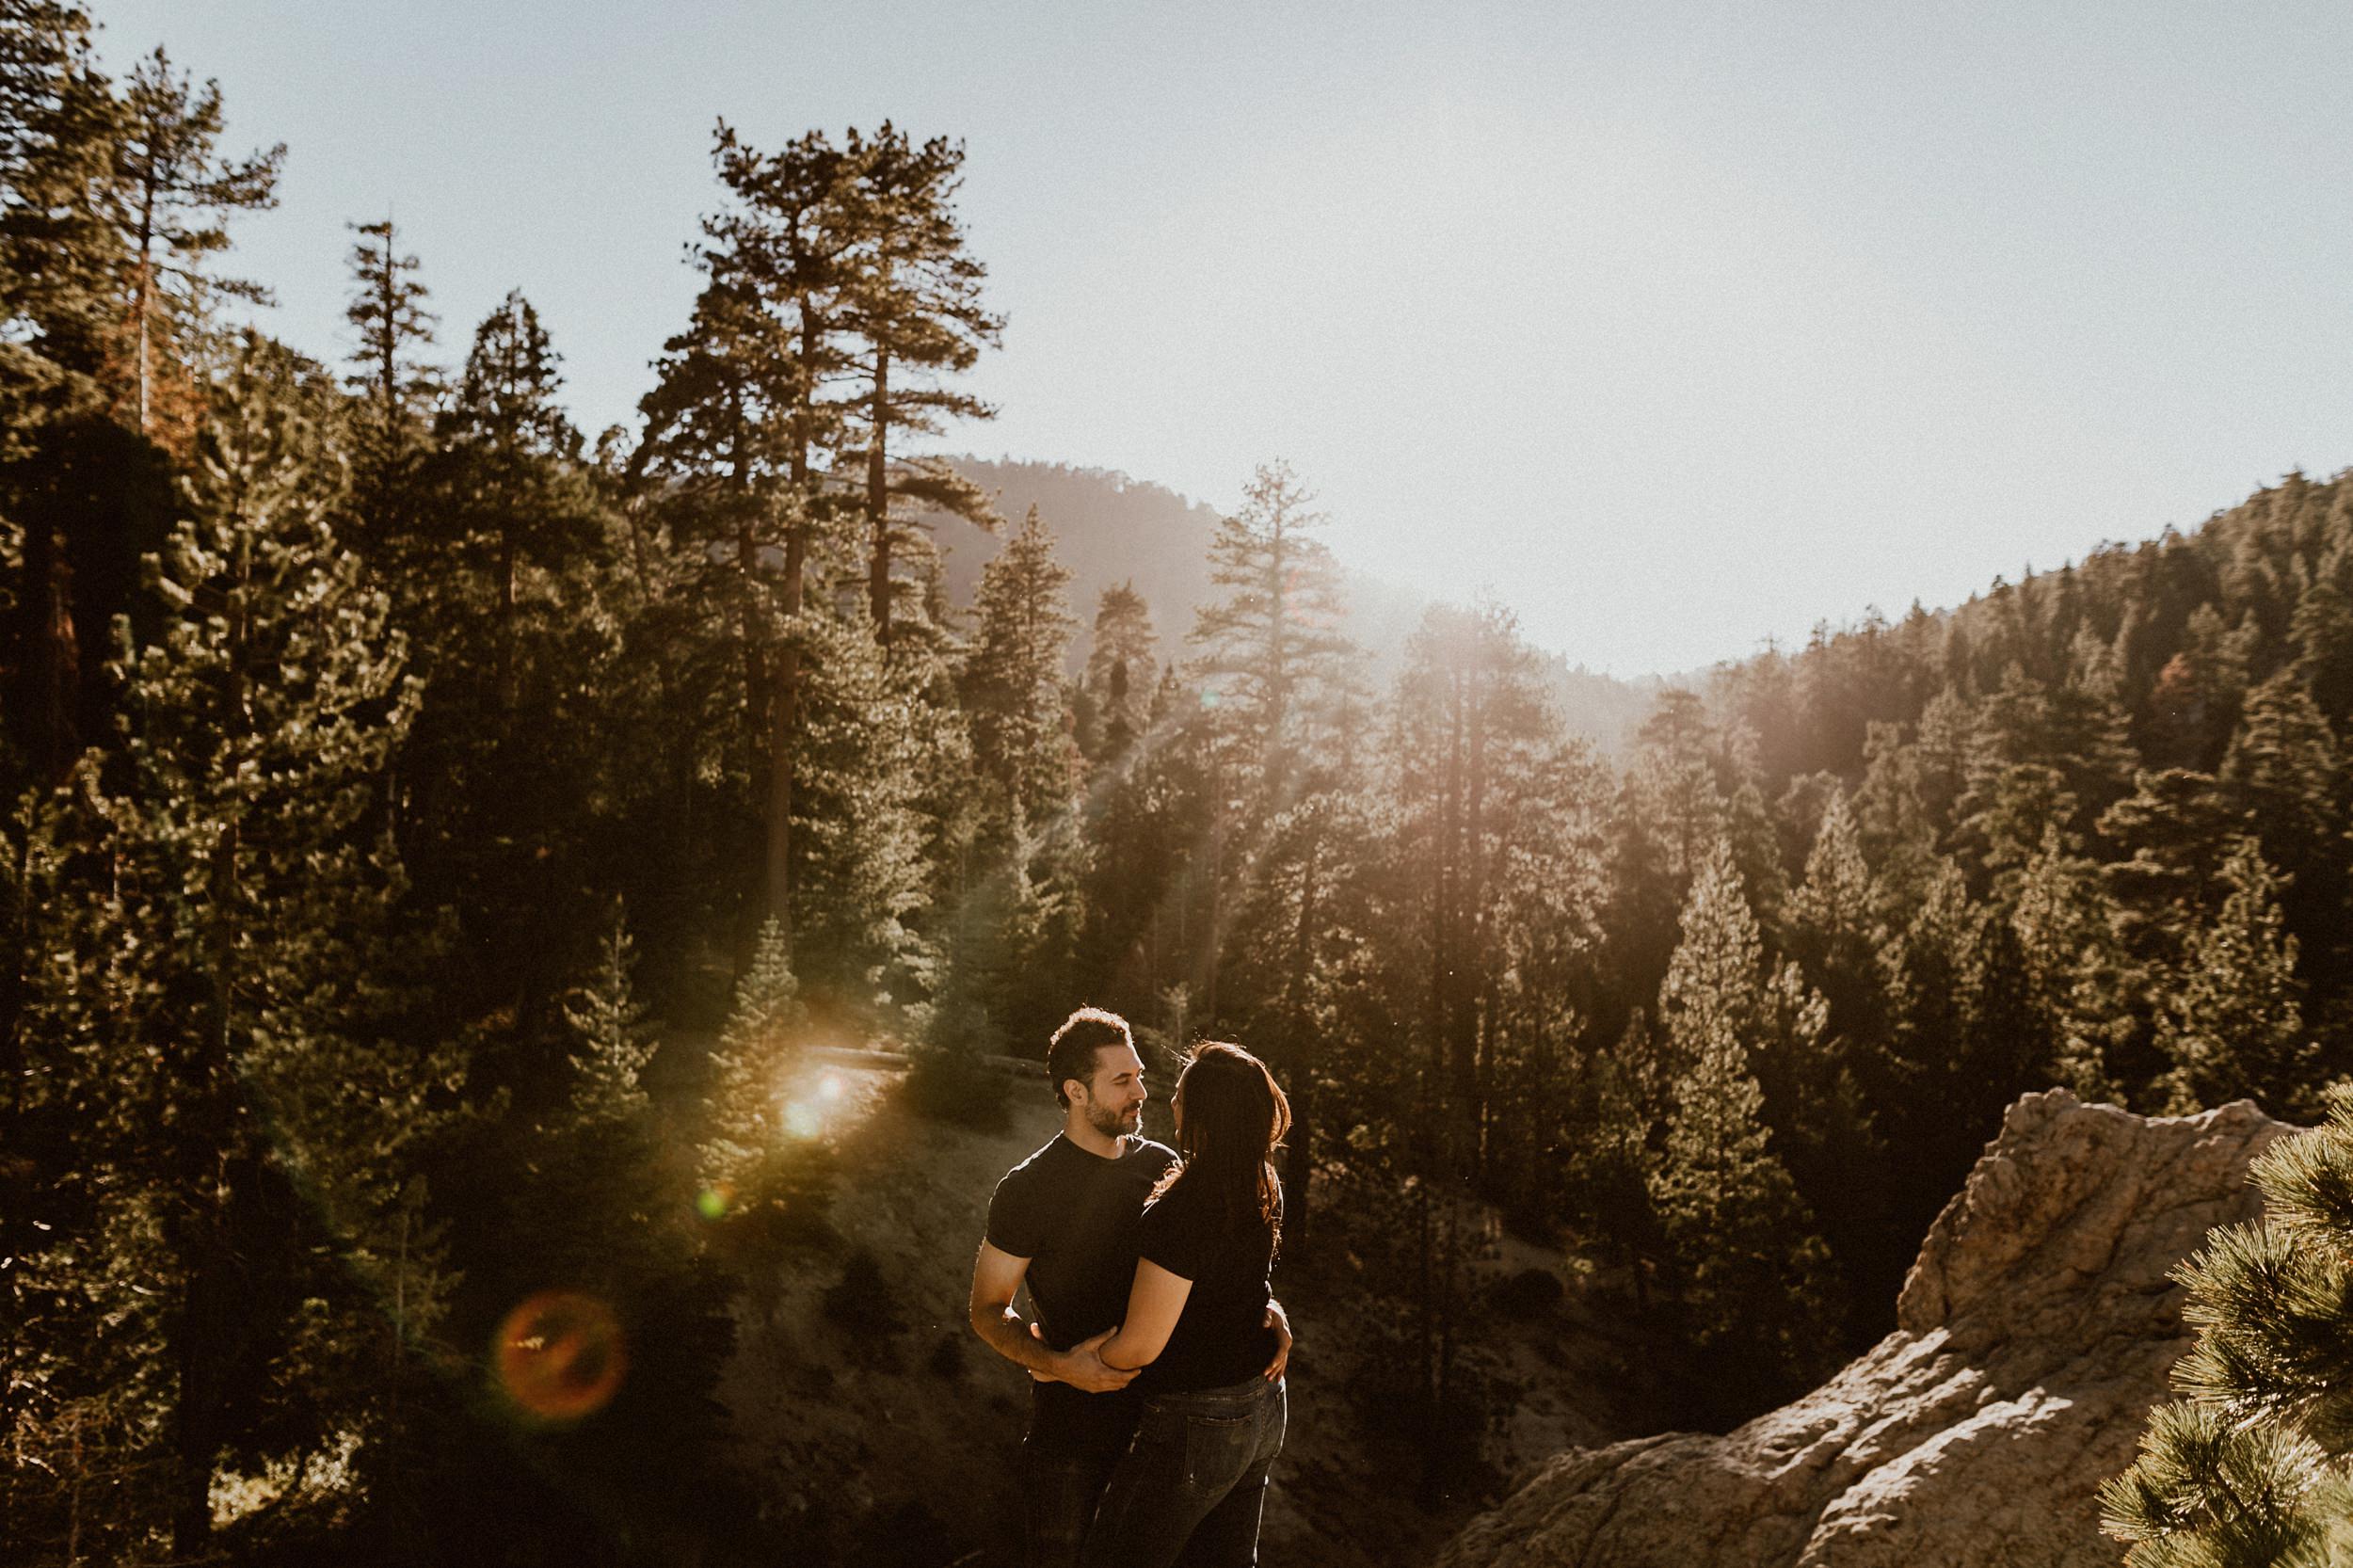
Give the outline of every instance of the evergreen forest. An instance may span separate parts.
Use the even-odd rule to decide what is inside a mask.
[[[230,145],[219,93],[158,51],[110,75],[77,5],[0,0],[0,1562],[511,1563],[795,1560],[741,1477],[715,1390],[748,1270],[828,1240],[829,1151],[771,1092],[796,1056],[820,1047],[904,1052],[907,1103],[944,1125],[988,1124],[1073,1005],[1122,1010],[1166,1070],[1188,1041],[1233,1038],[1269,1059],[1292,1100],[1284,1268],[1374,1261],[1420,1486],[1443,1490],[1482,1418],[1465,1362],[1470,1263],[1506,1234],[1574,1256],[1680,1353],[1681,1421],[1729,1424],[1805,1388],[1885,1331],[1918,1241],[2018,1095],[2053,1086],[2158,1114],[2248,1097],[2307,1121],[2353,1067],[2353,478],[2288,477],[2201,525],[1993,584],[1962,606],[1862,618],[1659,690],[1622,744],[1573,726],[1556,665],[1496,602],[1430,606],[1399,648],[1358,647],[1311,478],[1270,459],[1215,524],[1181,606],[1123,582],[1080,601],[1057,541],[1087,518],[1015,515],[941,441],[991,414],[966,378],[1004,330],[958,207],[964,147],[879,124],[760,146],[717,125],[693,304],[647,374],[635,425],[584,432],[567,414],[562,350],[519,291],[476,324],[440,318],[424,258],[389,216],[349,215],[349,359],[327,363],[267,333],[268,281],[236,275],[236,226],[273,201],[288,150]],[[484,1356],[489,1344],[570,1347],[561,1366]],[[977,574],[947,563],[995,535]]]

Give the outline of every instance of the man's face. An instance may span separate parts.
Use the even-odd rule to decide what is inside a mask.
[[[1116,1137],[1139,1131],[1142,1108],[1148,1098],[1142,1062],[1132,1047],[1112,1046],[1096,1049],[1095,1074],[1082,1087],[1080,1104],[1088,1124],[1106,1137]]]

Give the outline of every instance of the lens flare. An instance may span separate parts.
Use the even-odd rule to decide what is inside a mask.
[[[725,1217],[731,1206],[734,1193],[731,1183],[721,1181],[700,1191],[696,1199],[696,1211],[705,1221],[715,1222]]]
[[[845,1092],[846,1087],[843,1081],[838,1075],[828,1074],[822,1080],[819,1086],[819,1094],[821,1098],[828,1102],[840,1101]]]
[[[783,1118],[786,1128],[795,1138],[806,1139],[817,1137],[824,1129],[824,1116],[816,1107],[795,1101],[785,1106]]]
[[[518,1305],[502,1323],[495,1347],[495,1368],[501,1386],[517,1407],[536,1419],[553,1422],[574,1421],[601,1408],[618,1388],[626,1370],[626,1351],[618,1320],[602,1303],[576,1291],[552,1290],[534,1295]]]

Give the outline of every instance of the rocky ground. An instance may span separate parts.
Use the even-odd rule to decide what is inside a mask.
[[[721,1390],[766,1506],[807,1540],[809,1561],[985,1567],[1017,1561],[1012,1469],[1027,1394],[1022,1375],[989,1353],[964,1325],[970,1266],[990,1192],[1002,1171],[1051,1136],[1058,1114],[1040,1080],[1016,1081],[1007,1126],[996,1132],[946,1128],[913,1115],[896,1097],[901,1070],[843,1056],[812,1064],[802,1095],[824,1115],[840,1154],[829,1238],[778,1257],[739,1304],[739,1346]],[[1401,1308],[1344,1245],[1278,1269],[1276,1283],[1300,1336],[1291,1371],[1291,1439],[1276,1471],[1263,1534],[1264,1561],[1337,1568],[1426,1560],[1478,1510],[1498,1500],[1506,1479],[1569,1445],[1601,1445],[1642,1428],[1626,1417],[1649,1354],[1589,1301],[1585,1286],[1554,1254],[1497,1237],[1480,1264],[1472,1367],[1490,1394],[1482,1459],[1428,1509],[1416,1501],[1416,1455],[1380,1398]]]
[[[2025,1097],[1928,1237],[1899,1300],[1897,1330],[1817,1391],[1722,1436],[1669,1434],[1562,1451],[1501,1506],[1472,1523],[1437,1558],[1442,1568],[2113,1568],[2121,1549],[2097,1530],[2096,1486],[2131,1462],[2149,1405],[2167,1395],[2166,1373],[2189,1343],[2169,1272],[2218,1224],[2254,1217],[2261,1205],[2245,1179],[2249,1159],[2285,1129],[2245,1101],[2186,1118],[2147,1119],[2055,1092]]]

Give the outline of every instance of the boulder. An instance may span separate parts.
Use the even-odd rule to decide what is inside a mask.
[[[1443,1549],[1444,1568],[2114,1568],[2121,1549],[2099,1532],[2096,1487],[2132,1462],[2148,1408],[2168,1395],[2167,1372],[2191,1343],[2169,1273],[2217,1224],[2255,1217],[2262,1205],[2245,1177],[2249,1158],[2287,1128],[2244,1100],[2186,1118],[2146,1118],[2056,1091],[2023,1097],[1929,1234],[1899,1297],[1897,1330],[1816,1391],[1723,1435],[1667,1434],[1560,1454]]]

